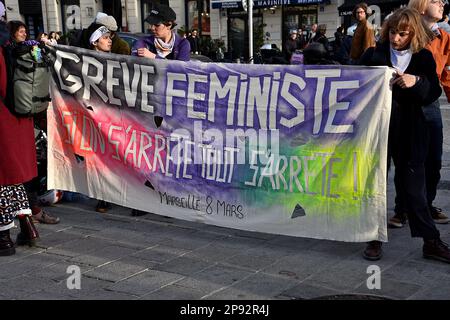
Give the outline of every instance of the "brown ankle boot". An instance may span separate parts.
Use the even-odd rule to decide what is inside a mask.
[[[442,241],[442,240],[438,238],[439,239],[425,240],[424,238],[423,252],[423,256],[424,258],[433,259],[441,261],[448,263],[450,263],[450,251],[447,244]]]
[[[15,251],[14,244],[10,237],[10,230],[6,230],[4,231],[0,231],[0,256],[7,256],[14,255]]]
[[[373,261],[375,261],[381,259],[383,253],[382,250],[382,242],[380,241],[371,241],[369,242],[368,242],[367,246],[363,253],[363,257],[368,260]]]
[[[21,215],[20,217],[19,215],[20,230],[21,230],[17,237],[17,245],[22,245],[35,246],[36,242],[36,241],[39,237],[38,231],[36,229],[30,215]]]

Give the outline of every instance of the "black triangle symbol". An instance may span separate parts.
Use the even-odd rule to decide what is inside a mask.
[[[149,180],[148,179],[145,183],[145,186],[149,187],[150,189],[155,190],[154,186],[153,186]]]
[[[154,116],[154,121],[157,128],[158,128],[162,125],[163,119],[163,117],[159,116]]]
[[[291,219],[298,218],[296,217],[306,216],[306,213],[304,209],[299,205],[301,204],[297,204],[292,214]]]
[[[78,163],[83,162],[84,161],[84,157],[77,154],[75,154],[75,157]]]

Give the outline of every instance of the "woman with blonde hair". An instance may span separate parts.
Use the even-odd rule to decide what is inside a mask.
[[[427,202],[425,175],[425,163],[429,142],[429,131],[421,108],[438,99],[442,92],[436,72],[436,64],[431,53],[425,47],[433,36],[431,32],[423,22],[417,10],[409,8],[403,8],[394,12],[390,18],[383,25],[380,42],[375,48],[369,48],[361,58],[361,64],[372,66],[388,66],[396,69],[392,81],[392,107],[389,134],[388,151],[394,160],[395,168],[395,180],[398,192],[402,192],[412,237],[422,237],[424,242],[423,251],[423,257],[439,260],[450,263],[450,251],[447,245],[441,241],[439,233],[431,216]],[[382,243],[378,241],[370,241],[363,254],[364,258],[371,260],[379,260],[382,255]]]

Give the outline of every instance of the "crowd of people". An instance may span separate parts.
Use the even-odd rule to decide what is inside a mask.
[[[56,31],[52,31],[48,33],[42,32],[37,35],[36,40],[43,43],[47,45],[52,45],[63,44],[62,37],[61,39],[62,33],[61,31],[55,32]]]
[[[29,41],[29,34],[26,25],[20,21],[4,21],[5,9],[0,1],[0,147],[4,153],[0,160],[0,256],[15,255],[15,246],[25,245],[34,246],[39,236],[35,223],[56,224],[60,222],[60,218],[52,216],[42,209],[38,200],[39,182],[34,127],[46,131],[46,111],[28,116],[19,116],[13,112],[14,99],[10,93],[14,91],[13,74],[15,51],[18,46]],[[190,40],[179,36],[174,30],[176,23],[176,14],[170,7],[163,5],[156,5],[146,19],[150,26],[151,35],[142,38],[131,48],[117,33],[118,27],[115,18],[104,13],[99,12],[92,23],[71,38],[69,44],[87,49],[108,53],[113,53],[125,55],[135,55],[143,58],[176,60],[189,61],[191,51]],[[57,45],[60,38],[58,33],[50,31],[49,35],[41,32],[35,40],[45,46]],[[14,226],[15,217],[19,220],[20,232],[17,237],[16,244],[11,238],[10,231]],[[106,213],[112,206],[103,200],[99,200],[96,208],[97,212]],[[147,213],[133,209],[132,215],[139,216]]]
[[[291,31],[284,47],[286,58],[289,62],[297,50],[303,50],[305,64],[325,64],[336,63],[372,66],[389,66],[396,70],[391,80],[392,92],[392,109],[389,132],[388,150],[389,166],[392,158],[395,168],[395,215],[388,220],[391,227],[403,227],[408,220],[412,237],[423,237],[423,256],[450,263],[450,249],[441,239],[436,224],[448,223],[450,219],[438,208],[433,205],[440,176],[443,142],[443,128],[439,100],[443,89],[450,102],[450,35],[437,24],[443,17],[444,2],[440,0],[410,0],[408,7],[396,10],[384,23],[377,40],[373,27],[366,19],[372,14],[367,4],[361,3],[354,7],[353,16],[357,22],[356,26],[346,29],[339,27],[335,33],[334,53],[331,58],[325,25],[313,25],[307,35],[300,29]],[[39,236],[35,223],[57,224],[60,219],[45,212],[36,201],[37,167],[33,127],[37,124],[45,131],[45,114],[38,114],[32,117],[20,117],[11,112],[8,104],[12,103],[9,96],[12,85],[10,60],[15,47],[28,39],[27,26],[19,21],[0,21],[0,147],[2,151],[0,162],[0,255],[10,255],[15,253],[15,246],[9,233],[17,216],[20,226],[17,245],[33,245]],[[68,44],[102,52],[136,56],[148,59],[162,59],[188,61],[191,53],[199,53],[197,30],[192,30],[188,38],[175,33],[176,13],[167,5],[155,5],[145,20],[149,24],[151,33],[136,41],[132,49],[117,33],[118,27],[115,18],[103,13],[98,13],[91,25],[77,33]],[[381,241],[370,241],[363,253],[364,259],[379,260],[383,253]],[[41,33],[36,40],[46,45],[58,44],[58,32]],[[112,207],[109,203],[99,199],[96,210],[104,214]],[[133,209],[132,215],[137,216],[147,213]],[[4,8],[0,1],[0,16],[4,16]]]
[[[345,30],[343,26],[339,26],[334,33],[334,40],[331,46],[326,35],[327,27],[325,24],[312,24],[308,32],[303,31],[303,28],[289,30],[289,37],[284,46],[284,53],[287,63],[296,64],[293,60],[297,52],[308,56],[313,59],[315,64],[320,61],[321,64],[337,63],[346,65],[353,64],[357,64],[360,57],[366,49],[375,45],[375,35],[376,31],[366,19],[373,13],[366,3],[359,3],[353,11],[353,16],[357,24],[350,27]],[[307,57],[306,64],[310,64],[311,59]]]

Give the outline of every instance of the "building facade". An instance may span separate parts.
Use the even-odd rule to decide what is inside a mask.
[[[5,2],[8,20],[23,20],[29,28],[31,38],[35,37],[40,31],[61,31],[65,33],[71,30],[85,28],[94,20],[96,13],[100,11],[114,16],[122,31],[137,32],[146,32],[148,26],[142,21],[148,14],[153,3],[162,3],[169,4],[177,14],[178,29],[187,32],[195,28],[203,38],[216,39],[223,43],[229,59],[242,58],[247,61],[249,48],[247,0],[0,0]],[[272,43],[282,50],[284,42],[288,39],[289,30],[301,28],[306,32],[314,23],[327,25],[327,36],[332,38],[338,26],[342,25],[347,27],[354,23],[351,14],[352,9],[361,0],[254,0],[253,19],[253,35],[255,51],[264,43]],[[375,12],[371,22],[379,26],[385,16],[398,7],[406,3],[406,0],[367,0]]]
[[[253,15],[253,28],[254,48],[263,43],[269,43],[282,49],[284,43],[288,38],[289,30],[302,28],[305,33],[309,32],[311,24],[327,24],[327,36],[331,37],[341,23],[341,18],[337,13],[337,7],[341,4],[343,0],[254,0]],[[212,37],[224,40],[232,59],[243,57],[245,61],[248,57],[248,13],[245,7],[246,1],[238,0],[234,1],[230,0],[211,0],[211,25]]]
[[[237,1],[234,6],[227,6],[222,4],[229,1],[205,0],[89,0],[3,0],[7,9],[7,20],[23,20],[29,28],[31,38],[35,37],[39,32],[60,31],[65,33],[71,30],[85,28],[93,21],[97,12],[101,11],[114,16],[122,31],[137,32],[145,32],[147,27],[143,20],[150,10],[152,3],[168,3],[177,14],[178,28],[188,31],[194,28],[199,30],[200,35],[223,41],[227,50],[235,51],[234,56],[245,55],[245,48],[248,48],[248,13],[242,5],[242,0]],[[325,23],[334,25],[330,30],[334,30],[340,19],[336,13],[337,4],[332,1],[328,4],[322,4],[322,0],[255,0],[253,13],[254,31],[257,30],[260,41],[270,41],[281,48],[290,29],[302,26],[309,26],[314,23]]]
[[[152,3],[168,2],[170,1],[146,0],[3,0],[7,9],[7,20],[23,20],[30,29],[30,36],[32,37],[43,31],[47,32],[52,31],[61,31],[64,33],[70,30],[85,28],[94,20],[96,13],[100,11],[114,16],[120,26],[122,31],[139,32],[145,31],[146,26],[144,25],[143,20],[150,10]],[[185,1],[181,0],[171,0],[170,4],[177,14],[177,20],[180,26],[185,24]]]

